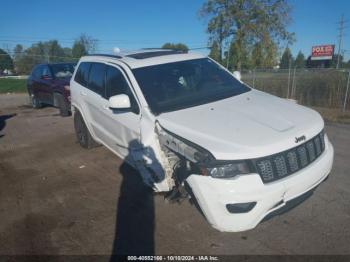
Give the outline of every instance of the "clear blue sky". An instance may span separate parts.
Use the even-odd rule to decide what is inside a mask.
[[[183,42],[192,47],[201,47],[207,45],[207,35],[205,31],[205,21],[198,19],[198,11],[202,4],[203,0],[176,0],[118,1],[107,0],[93,1],[87,0],[83,1],[67,0],[54,1],[42,0],[31,1],[19,0],[0,0],[0,48],[13,48],[17,42],[29,47],[33,42],[41,40],[58,39],[63,46],[71,46],[73,41],[83,32],[99,40],[98,52],[110,52],[114,46],[124,49],[132,49],[144,47],[157,47],[166,42]],[[292,15],[293,21],[289,28],[290,32],[295,32],[297,40],[292,49],[294,56],[301,49],[306,56],[310,54],[311,46],[319,44],[337,44],[337,23],[342,13],[350,20],[350,0],[289,0],[293,8]],[[348,60],[350,56],[350,27],[345,30],[344,49],[348,50],[345,54]]]

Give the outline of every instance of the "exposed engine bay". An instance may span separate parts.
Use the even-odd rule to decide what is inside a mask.
[[[189,146],[174,135],[169,132],[165,130],[158,124],[156,124],[156,131],[161,149],[167,159],[168,164],[170,173],[165,175],[172,178],[173,184],[173,188],[166,194],[166,198],[171,202],[181,202],[182,200],[190,197],[190,193],[191,191],[185,180],[190,175],[194,173],[198,174],[200,173],[200,169],[198,164],[205,156],[194,147]]]

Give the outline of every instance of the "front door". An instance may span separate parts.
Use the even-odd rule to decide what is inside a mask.
[[[94,134],[108,147],[117,154],[123,158],[127,157],[131,149],[136,149],[141,147],[139,143],[140,139],[140,116],[137,103],[131,91],[124,74],[117,68],[101,63],[92,63],[89,75],[88,88],[85,98],[87,110],[88,110],[91,117],[91,124]],[[118,94],[127,94],[129,97],[132,105],[131,109],[119,111],[109,108],[109,97]]]
[[[139,107],[130,86],[123,72],[118,68],[113,66],[107,65],[106,68],[105,93],[103,97],[101,107],[103,112],[103,116],[100,121],[103,121],[104,131],[103,138],[111,147],[115,151],[124,158],[130,153],[130,150],[135,150],[143,148],[140,142],[140,119],[141,117]],[[113,95],[124,94],[128,95],[131,103],[131,109],[117,110],[109,108],[109,103],[108,99]],[[127,160],[131,161],[133,160],[129,159]]]

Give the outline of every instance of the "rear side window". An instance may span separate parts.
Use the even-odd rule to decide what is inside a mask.
[[[55,77],[56,78],[62,79],[67,78],[71,78],[74,71],[74,64],[68,63],[61,63],[57,64],[54,64],[50,66],[53,74]]]
[[[92,63],[85,62],[81,62],[79,66],[76,73],[74,80],[78,83],[85,87],[87,87],[89,75],[90,64]]]
[[[104,91],[104,87],[105,71],[106,67],[105,64],[99,63],[92,63],[91,66],[89,77],[88,88],[93,91],[97,93],[102,95]]]
[[[50,70],[48,66],[43,66],[41,73],[41,77],[42,76],[52,77],[52,75]]]
[[[33,78],[37,78],[37,79],[41,77],[42,67],[44,66],[38,66],[33,70],[32,75]]]
[[[107,68],[106,79],[106,98],[108,99],[112,96],[120,94],[128,94],[129,96],[129,90],[128,85],[125,79],[120,70],[116,69],[118,68],[108,66]]]

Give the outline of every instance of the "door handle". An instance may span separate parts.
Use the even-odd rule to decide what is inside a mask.
[[[81,90],[80,95],[85,96],[88,94],[83,91],[82,92]]]

